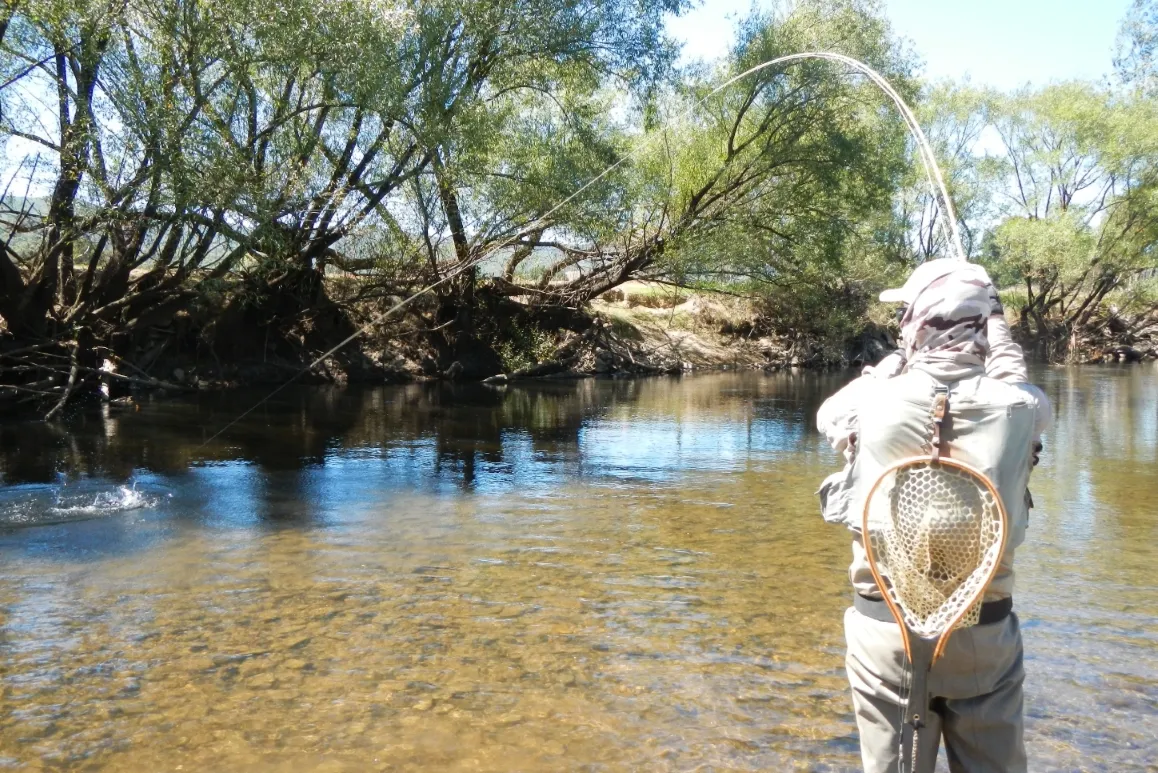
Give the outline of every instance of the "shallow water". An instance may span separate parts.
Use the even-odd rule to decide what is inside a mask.
[[[411,386],[370,391],[302,390],[276,400],[208,446],[201,441],[251,403],[253,395],[209,396],[197,403],[157,402],[133,411],[77,417],[69,433],[40,424],[0,427],[0,769],[289,771],[436,770],[490,771],[749,770],[855,771],[858,746],[843,674],[841,614],[848,601],[846,534],[820,521],[813,491],[837,461],[811,428],[815,410],[841,379],[813,375],[734,374],[637,381],[590,381],[525,388]],[[1019,554],[1017,602],[1027,646],[1027,739],[1033,771],[1158,771],[1158,596],[1153,573],[1158,553],[1158,372],[1154,368],[1046,370],[1040,376],[1060,415],[1034,480],[1030,536]]]

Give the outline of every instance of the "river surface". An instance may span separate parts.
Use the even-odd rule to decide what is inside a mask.
[[[523,387],[416,385],[367,391],[287,390],[210,444],[203,441],[261,395],[213,395],[74,417],[67,430],[40,424],[0,425],[0,769],[123,771],[856,771],[857,739],[843,669],[842,613],[848,602],[848,533],[821,520],[813,491],[838,461],[812,428],[816,408],[847,377],[750,373],[632,381],[587,381]],[[1037,375],[1059,412],[1031,486],[1037,504],[1018,562],[1017,603],[1027,647],[1027,741],[1032,771],[1158,771],[1158,369],[1045,369]]]

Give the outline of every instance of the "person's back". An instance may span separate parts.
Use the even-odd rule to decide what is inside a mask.
[[[930,453],[931,409],[939,385],[946,389],[948,410],[945,425],[943,454],[976,468],[992,481],[1007,508],[1009,536],[1002,568],[988,590],[986,600],[1012,595],[1012,553],[1023,541],[1028,518],[1026,494],[1031,467],[1036,401],[1024,389],[981,375],[947,384],[918,369],[887,380],[869,380],[861,400],[874,408],[860,415],[855,501],[862,502],[868,488],[889,465],[906,458]],[[868,596],[879,596],[866,561],[862,560],[852,568],[855,590]]]
[[[850,570],[855,602],[846,614],[847,660],[866,771],[896,770],[905,680],[903,642],[872,575],[861,543],[860,516],[868,490],[888,466],[902,459],[929,454],[935,435],[934,407],[939,397],[946,399],[947,417],[940,430],[941,452],[977,468],[994,482],[1009,516],[1009,539],[998,576],[988,589],[981,612],[981,623],[956,633],[929,678],[938,711],[931,721],[943,732],[953,773],[1026,770],[1021,725],[1022,646],[1017,617],[1012,613],[1013,551],[1023,540],[1028,518],[1028,481],[1037,439],[1048,420],[1048,403],[1040,391],[1024,382],[1008,383],[986,375],[985,358],[990,352],[984,329],[991,315],[989,278],[979,268],[941,263],[917,273],[906,286],[908,309],[902,323],[905,368],[898,374],[869,374],[851,383],[823,405],[817,422],[836,448],[846,451],[851,463],[821,487],[825,519],[844,523],[853,531],[853,558]],[[934,747],[925,749],[922,759],[935,762],[938,731],[923,735]]]

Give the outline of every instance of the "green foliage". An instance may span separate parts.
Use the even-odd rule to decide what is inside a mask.
[[[736,292],[757,298],[784,328],[813,332],[839,348],[864,314],[878,278],[887,270],[894,197],[907,175],[906,131],[892,104],[874,85],[829,62],[807,62],[762,71],[714,97],[686,123],[667,123],[664,141],[636,167],[641,177],[633,196],[642,201],[661,200],[654,211],[669,212],[677,230],[653,270],[685,286]],[[914,64],[903,54],[875,4],[855,2],[801,2],[784,15],[755,14],[742,25],[740,38],[724,71],[686,86],[685,100],[702,97],[724,79],[774,57],[806,50],[838,50],[872,65],[911,100],[917,87],[909,75]],[[635,220],[658,220],[663,216],[650,213]],[[676,101],[673,112],[687,103]]]
[[[505,373],[509,373],[550,360],[554,355],[557,345],[554,335],[530,323],[511,322],[504,331],[501,339],[496,348]]]
[[[1007,319],[1017,319],[1021,318],[1023,310],[1027,308],[1029,301],[1028,295],[1024,286],[1020,285],[1000,286],[999,282],[999,291],[1000,297]]]
[[[1158,276],[1146,276],[1136,278],[1125,283],[1119,288],[1107,295],[1106,305],[1116,313],[1135,318],[1142,318],[1152,314],[1158,307]]]
[[[986,105],[987,116],[1000,134],[1006,150],[1003,157],[995,160],[1001,219],[986,235],[983,259],[998,285],[1018,287],[1023,294],[1014,308],[1023,330],[1036,340],[1040,353],[1051,358],[1064,356],[1076,333],[1097,316],[1108,297],[1158,265],[1158,198],[1154,195],[1158,172],[1158,135],[1154,101],[1138,92],[1112,92],[1089,84],[1069,83],[1006,96],[992,94]]]
[[[992,262],[994,279],[999,282],[1020,280],[1027,277],[1034,278],[1048,274],[1056,276],[1059,281],[1069,284],[1079,281],[1089,266],[1097,245],[1097,232],[1073,213],[1062,212],[1048,219],[1012,217],[1003,222],[993,233],[992,252],[1000,258]]]

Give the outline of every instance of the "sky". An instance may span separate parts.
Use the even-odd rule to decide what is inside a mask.
[[[1054,81],[1074,79],[1098,79],[1112,70],[1112,50],[1119,25],[1131,0],[884,0],[887,14],[897,34],[908,39],[924,64],[923,74],[932,80],[970,78],[974,85],[1012,90],[1030,83],[1039,86]],[[671,20],[668,31],[684,43],[684,59],[713,58],[725,52],[733,36],[733,20],[750,10],[753,0],[701,0],[701,5],[683,17]],[[754,0],[759,7],[768,7],[772,0]]]

